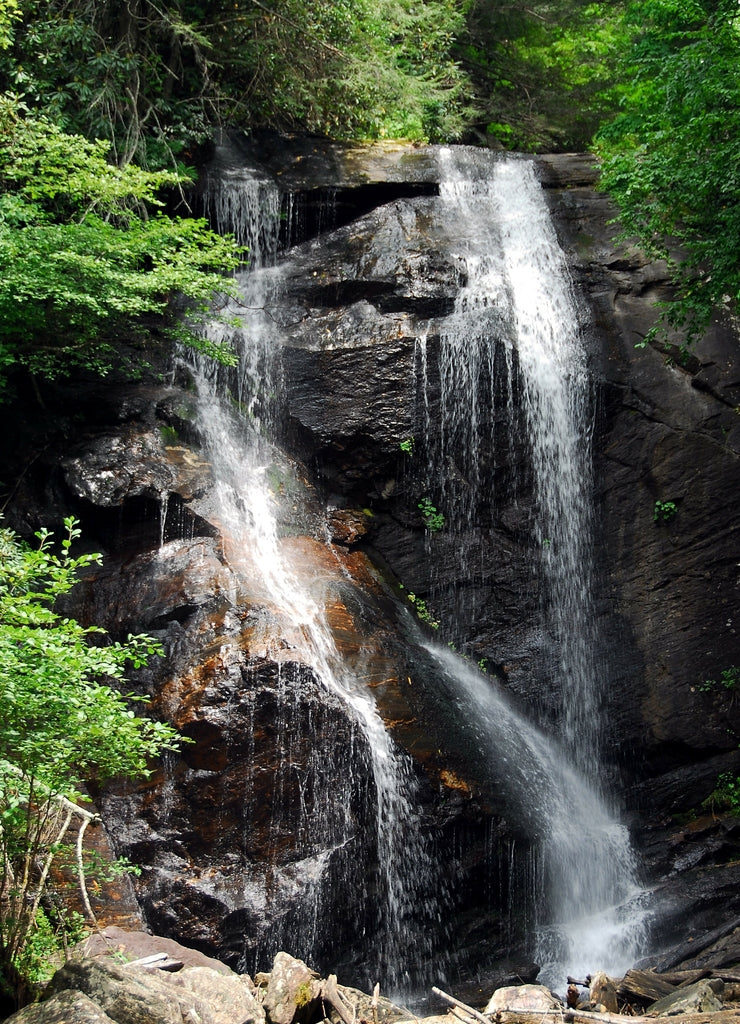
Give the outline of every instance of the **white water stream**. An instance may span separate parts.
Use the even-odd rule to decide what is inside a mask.
[[[509,796],[532,821],[538,855],[535,959],[542,967],[541,979],[557,988],[568,973],[579,977],[598,968],[617,975],[637,959],[645,932],[634,856],[628,834],[602,795],[600,673],[594,654],[592,595],[592,507],[590,382],[568,272],[532,162],[518,159],[489,160],[476,151],[441,150],[443,219],[452,237],[463,283],[453,314],[443,323],[440,345],[440,422],[438,439],[427,439],[436,467],[443,467],[438,485],[450,532],[459,536],[459,563],[471,577],[478,568],[465,545],[483,509],[497,499],[481,466],[495,446],[494,432],[497,375],[504,375],[510,424],[523,405],[534,483],[533,545],[540,552],[544,597],[541,616],[550,643],[543,649],[541,667],[559,701],[556,736],[552,740],[507,707],[485,677],[445,651],[437,655],[449,678],[454,678],[484,747],[507,767]],[[470,615],[463,596],[458,616],[462,623]],[[445,507],[454,495],[463,494],[454,508]]]
[[[395,745],[380,716],[371,692],[347,665],[338,650],[325,610],[333,599],[331,574],[322,573],[320,564],[302,558],[279,523],[287,518],[280,505],[286,501],[275,481],[276,466],[287,463],[272,443],[274,429],[269,410],[280,387],[280,332],[273,315],[281,293],[281,275],[269,253],[254,252],[252,270],[239,276],[240,297],[227,312],[243,322],[237,329],[213,325],[214,336],[221,342],[225,330],[240,358],[237,374],[226,387],[224,371],[205,360],[195,362],[199,426],[216,485],[210,499],[224,539],[224,553],[231,569],[271,609],[272,625],[265,630],[266,655],[278,662],[293,661],[308,668],[320,685],[345,708],[364,747],[354,759],[350,750],[337,778],[327,777],[327,766],[318,755],[306,768],[323,776],[320,790],[335,810],[299,823],[299,827],[321,830],[325,845],[338,851],[356,838],[358,823],[352,820],[347,776],[371,769],[371,816],[377,862],[364,867],[366,891],[350,892],[364,866],[355,864],[354,879],[333,879],[334,886],[345,886],[344,903],[366,905],[364,927],[374,920],[364,963],[369,985],[381,980],[384,991],[406,997],[414,986],[432,984],[430,951],[443,928],[437,905],[427,899],[427,893],[445,891],[420,830],[413,761]],[[305,866],[307,875],[301,882],[308,921],[321,922],[322,875],[331,873],[331,856],[321,856]],[[238,203],[230,197],[223,213],[226,228],[236,219],[244,239],[255,248],[264,237],[277,238],[276,233],[263,230],[255,211],[235,213]],[[242,200],[249,205],[264,203],[263,217],[273,223],[277,200],[266,184],[253,184]],[[311,960],[315,953],[304,934],[290,936],[291,952]],[[412,984],[407,967],[426,961],[428,967],[416,970]],[[294,728],[310,734],[311,722],[296,722]],[[332,920],[323,920],[323,933],[331,932]],[[280,803],[280,791],[273,792],[273,801]],[[292,522],[290,532],[301,529]]]

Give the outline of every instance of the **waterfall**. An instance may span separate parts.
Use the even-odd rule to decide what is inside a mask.
[[[304,559],[291,534],[304,531],[322,542],[323,517],[294,502],[296,469],[276,446],[275,396],[280,389],[280,327],[281,267],[274,265],[274,253],[254,252],[251,271],[238,275],[240,294],[226,312],[240,321],[239,327],[212,324],[213,338],[230,340],[240,358],[236,376],[197,357],[191,362],[198,394],[198,425],[214,478],[208,518],[220,524],[225,558],[249,595],[269,611],[261,639],[265,655],[278,663],[301,664],[353,722],[354,733],[343,763],[330,762],[317,748],[307,767],[317,778],[303,782],[319,794],[291,827],[321,836],[329,849],[293,871],[303,908],[299,926],[283,938],[292,952],[313,962],[338,925],[322,907],[322,897],[332,888],[338,914],[360,904],[355,924],[361,933],[370,926],[362,959],[366,986],[381,980],[384,990],[408,996],[412,983],[408,964],[420,962],[412,985],[430,985],[431,949],[444,931],[439,904],[426,895],[445,891],[420,829],[416,783],[411,758],[397,748],[384,726],[371,692],[339,653],[325,610],[334,597],[332,577]],[[231,183],[210,200],[212,208],[220,209],[226,226],[240,225],[241,238],[252,246],[277,235],[269,227],[280,204],[275,191],[263,182],[253,182],[235,199]],[[373,864],[365,864],[357,843],[362,827],[352,816],[352,794],[365,786],[369,792]],[[280,676],[280,704],[288,719],[300,685],[299,675]],[[282,749],[291,747],[290,729],[310,735],[312,722],[276,722]],[[281,768],[273,785],[273,817],[280,817]],[[266,901],[268,918],[270,893],[266,890],[249,898]],[[245,899],[257,883],[245,874]]]
[[[532,921],[528,940],[545,982],[560,988],[567,972],[578,975],[600,968],[618,974],[638,956],[643,927],[639,884],[628,833],[603,792],[599,683],[592,610],[591,384],[568,273],[531,162],[463,148],[439,150],[441,178],[435,230],[449,247],[460,284],[453,312],[418,328],[414,366],[420,385],[417,405],[428,465],[423,471],[423,494],[445,521],[439,542],[427,536],[433,586],[441,588],[450,563],[464,583],[442,625],[457,645],[474,650],[480,613],[477,583],[485,572],[483,553],[502,489],[514,498],[512,530],[529,537],[531,560],[522,575],[538,608],[541,699],[529,715],[492,680],[450,650],[408,631],[423,664],[463,720],[494,786],[499,789],[529,842],[522,871],[506,864],[507,882],[526,875],[528,893],[505,894],[527,904],[507,918]],[[215,478],[208,518],[221,526],[224,556],[237,580],[231,606],[244,599],[261,609],[252,642],[278,669],[276,702],[280,712],[271,827],[276,847],[287,830],[324,835],[283,877],[301,903],[300,927],[275,932],[275,941],[291,940],[291,951],[311,960],[328,947],[336,923],[321,912],[325,900],[341,911],[343,898],[355,908],[347,916],[364,936],[365,981],[403,992],[441,979],[448,890],[424,836],[412,760],[391,740],[358,666],[339,652],[326,610],[337,597],[336,573],[315,568],[296,533],[322,546],[325,520],[316,500],[301,492],[300,471],[278,448],[281,379],[283,269],[277,257],[281,199],[270,184],[233,172],[207,196],[206,208],[219,228],[231,230],[251,249],[251,270],[238,275],[240,294],[228,311],[240,326],[212,325],[214,340],[231,340],[240,359],[237,372],[193,361],[198,395],[198,424]],[[282,807],[296,735],[308,736],[317,723],[300,720],[295,707],[303,687],[319,685],[328,706],[342,707],[353,725],[343,751],[313,751],[308,759],[301,806],[292,819]],[[242,898],[271,912],[271,881],[245,869]],[[362,799],[367,810],[361,822],[352,808]],[[517,856],[514,840],[505,856]]]
[[[452,243],[461,284],[454,312],[441,324],[439,366],[440,426],[425,415],[425,445],[430,455],[427,481],[445,516],[446,545],[453,545],[461,580],[474,581],[478,571],[476,535],[498,497],[491,490],[502,445],[500,408],[508,430],[525,437],[531,464],[533,500],[529,526],[538,560],[531,583],[541,591],[542,644],[540,669],[557,731],[553,740],[510,710],[482,674],[448,652],[436,652],[437,659],[473,722],[482,749],[505,766],[503,784],[536,838],[539,885],[534,953],[546,983],[561,985],[567,973],[581,975],[600,968],[618,975],[637,958],[644,928],[635,861],[626,827],[620,824],[602,792],[600,690],[601,674],[594,655],[592,588],[591,386],[567,269],[531,162],[513,158],[496,160],[463,148],[440,151],[442,218]],[[474,628],[475,610],[466,588],[461,589],[453,630],[457,642]],[[508,486],[524,490],[524,483],[509,475]],[[423,384],[423,407],[428,409],[427,382]],[[416,365],[427,366],[424,346]]]

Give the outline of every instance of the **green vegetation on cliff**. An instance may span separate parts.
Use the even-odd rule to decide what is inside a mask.
[[[585,148],[597,129],[605,186],[618,202],[625,226],[650,252],[671,261],[679,291],[664,320],[698,337],[717,306],[736,302],[740,285],[735,243],[740,227],[739,187],[734,172],[740,109],[738,9],[736,0],[528,0],[181,0],[163,5],[147,0],[49,0],[0,0],[0,84],[13,131],[68,140],[67,147],[96,155],[96,177],[106,159],[121,169],[137,166],[172,176],[148,180],[148,193],[109,205],[91,189],[90,209],[32,197],[6,169],[30,156],[2,154],[2,230],[6,292],[30,307],[23,323],[6,319],[3,358],[52,373],[69,361],[93,366],[126,315],[131,326],[153,312],[169,314],[175,289],[202,303],[213,283],[209,273],[227,268],[232,257],[197,221],[153,216],[160,187],[172,189],[186,180],[185,161],[194,161],[216,126],[317,132],[338,139],[465,140],[524,150]],[[59,324],[53,353],[42,355],[37,336]],[[100,254],[96,273],[86,277],[83,253]],[[107,146],[85,151],[82,140],[102,139]],[[118,311],[108,287],[121,284]],[[29,163],[27,181],[47,170]],[[69,342],[71,332],[81,340],[83,356]],[[54,250],[68,253],[68,261],[51,258]]]
[[[131,341],[143,317],[156,315],[158,327],[174,327],[183,308],[180,296],[185,298],[193,315],[208,308],[214,292],[225,287],[220,273],[236,264],[234,242],[211,233],[204,221],[163,215],[157,192],[180,183],[183,176],[171,171],[147,172],[131,164],[121,169],[105,160],[109,145],[66,134],[43,115],[32,115],[8,97],[0,97],[0,391],[10,373],[21,366],[38,376],[53,377],[81,368],[105,372],[115,360],[117,343],[123,334]],[[185,332],[193,344],[200,344],[196,335]]]
[[[670,262],[678,294],[664,311],[664,325],[688,331],[689,340],[701,336],[709,324],[714,308],[735,304],[740,296],[740,263],[736,246],[740,233],[740,174],[737,157],[740,134],[740,17],[736,0],[644,0],[631,5],[626,16],[633,40],[621,74],[632,85],[627,89],[622,113],[598,133],[598,150],[603,160],[603,185],[616,199],[626,231],[636,234],[645,250]]]
[[[175,732],[169,726],[137,716],[131,706],[132,696],[120,692],[127,664],[138,668],[161,649],[149,636],[130,636],[125,643],[112,642],[102,629],[84,626],[58,612],[56,602],[71,590],[82,571],[100,558],[96,555],[71,556],[71,546],[79,534],[75,521],[68,519],[59,554],[54,552],[48,531],[38,533],[36,547],[25,546],[11,530],[0,528],[0,855],[3,867],[0,877],[0,995],[22,997],[25,977],[34,965],[26,950],[38,927],[64,926],[64,912],[60,906],[50,918],[48,894],[54,864],[69,857],[82,887],[84,882],[81,848],[74,837],[87,826],[92,815],[79,806],[81,785],[92,780],[146,774],[151,758],[177,745]]]

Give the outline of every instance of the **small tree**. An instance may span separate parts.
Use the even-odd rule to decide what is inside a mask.
[[[81,836],[94,815],[80,805],[82,781],[147,774],[150,759],[177,746],[176,733],[170,726],[136,716],[130,702],[141,699],[117,689],[127,664],[139,667],[162,649],[148,635],[130,636],[126,643],[112,642],[100,627],[87,627],[56,612],[55,601],[74,587],[80,569],[100,560],[96,554],[71,557],[71,544],[80,534],[74,519],[67,518],[60,555],[51,550],[51,533],[40,530],[36,548],[26,547],[10,529],[0,529],[0,859],[0,968],[6,993],[16,997],[23,984],[24,954],[43,908],[52,865],[74,833],[78,876],[86,906]]]
[[[212,297],[233,290],[233,282],[222,275],[238,263],[239,251],[231,237],[221,237],[209,230],[204,219],[168,217],[162,211],[161,191],[188,184],[186,175],[172,171],[149,172],[130,164],[122,169],[108,162],[108,143],[67,134],[46,118],[34,114],[10,95],[0,95],[0,389],[13,368],[26,367],[32,374],[51,379],[83,369],[104,374],[119,361],[120,339],[153,345],[152,325],[225,362],[234,362],[233,352],[182,324],[182,302],[186,300],[190,322],[212,317]]]

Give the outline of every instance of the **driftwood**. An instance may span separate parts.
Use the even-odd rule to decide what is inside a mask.
[[[520,1016],[538,1016],[542,1018],[562,1021],[566,1024],[597,1024],[601,1022],[607,1024],[654,1024],[656,1018],[645,1016],[632,1016],[609,1012],[582,1011],[563,1008],[563,1010],[524,1009],[497,1011],[493,1018],[483,1018],[489,1020],[494,1019],[503,1021]]]
[[[740,1024],[740,1010],[734,1008],[707,1012],[691,1012],[678,1014],[669,1018],[643,1015],[635,1015],[563,1010],[564,1011],[526,1010],[498,1011],[493,1019],[503,1024],[524,1024],[534,1016],[546,1022],[570,1024],[642,1024],[660,1024],[671,1019],[676,1024]]]
[[[633,969],[629,970],[617,987],[617,993],[620,998],[628,1000],[634,999],[649,1004],[681,988],[694,983],[708,976],[712,973],[709,969],[660,973],[649,971]]]
[[[528,1009],[507,1010],[497,1011],[491,1015],[485,1015],[435,987],[431,991],[454,1007],[458,1007],[482,1024],[490,1024],[494,1020],[504,1020],[508,1017],[527,1016],[535,1016],[545,1019],[561,1020],[569,1024],[595,1024],[600,1021],[606,1024],[645,1024],[654,1020],[654,1018],[635,1016],[629,1017],[617,1013],[580,1011],[567,1009],[558,1010]]]
[[[161,970],[167,972],[175,972],[181,970],[184,966],[184,962],[170,957],[168,953],[164,952],[159,952],[123,964],[123,968],[133,967],[137,967]]]
[[[327,979],[322,981],[320,994],[322,999],[333,1007],[340,1017],[344,1024],[355,1024],[356,1018],[356,1008],[349,1005],[347,1001],[340,992],[338,988],[336,975],[329,975]]]
[[[432,992],[436,995],[455,1008],[456,1007],[483,1024],[491,1024],[491,1018],[483,1015],[478,1011],[463,1002],[435,987],[432,987]]]

